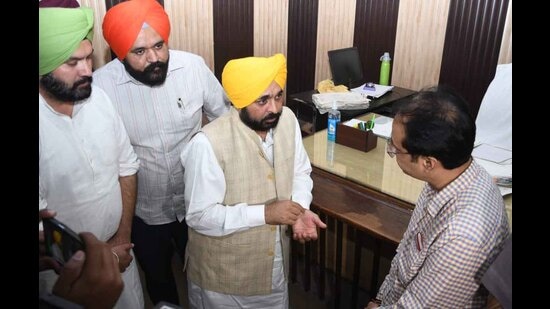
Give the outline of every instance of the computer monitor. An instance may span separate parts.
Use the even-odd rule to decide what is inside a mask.
[[[350,89],[362,85],[365,81],[363,76],[362,67],[357,47],[346,48],[333,50],[328,51],[329,62],[332,75],[332,79],[335,85],[345,85]]]

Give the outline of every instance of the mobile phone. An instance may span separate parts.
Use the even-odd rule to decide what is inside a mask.
[[[84,244],[79,235],[57,219],[51,218],[45,218],[43,221],[46,254],[54,258],[58,262],[63,265],[79,250],[84,250],[85,248]]]

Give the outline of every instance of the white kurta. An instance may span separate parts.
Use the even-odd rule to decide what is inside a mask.
[[[203,113],[210,121],[229,111],[230,104],[221,85],[201,57],[187,52],[171,50],[166,81],[161,85],[151,87],[135,80],[126,70],[122,62],[116,59],[96,70],[93,75],[94,83],[105,90],[122,119],[132,144],[141,164],[138,176],[138,188],[135,214],[149,225],[167,224],[177,220],[181,222],[185,218],[183,169],[179,159],[184,146],[201,127]]]
[[[130,143],[122,122],[105,93],[99,88],[92,86],[92,95],[87,99],[75,105],[72,117],[55,112],[39,94],[39,209],[47,207],[57,211],[57,218],[78,233],[84,231],[92,232],[99,240],[106,241],[115,234],[118,229],[122,213],[122,201],[119,176],[127,176],[135,174],[139,167],[139,161]],[[143,295],[136,264],[134,260],[123,274],[124,290],[117,304],[118,308],[143,308]],[[53,271],[47,271],[40,274],[41,283],[50,290],[57,277]]]
[[[230,207],[221,204],[224,199],[226,188],[224,174],[219,164],[209,141],[203,133],[198,133],[183,150],[181,157],[185,170],[184,176],[186,185],[185,192],[186,219],[188,226],[200,233],[211,236],[222,236],[266,224],[264,213],[264,204],[256,205],[249,205],[245,203],[240,203]],[[223,294],[202,289],[188,279],[188,288],[189,300],[191,308],[217,308],[221,306],[232,308],[259,308],[259,304],[265,305],[267,303],[274,304],[268,308],[288,308],[288,296],[287,283],[284,277],[283,259],[279,232],[277,232],[276,245],[272,281],[272,294],[256,296],[240,296]],[[311,167],[309,159],[302,143],[300,128],[296,123],[294,175],[292,193],[292,199],[308,210],[312,199],[311,191],[313,183],[310,177]],[[270,130],[262,144],[265,155],[273,166],[273,136]]]

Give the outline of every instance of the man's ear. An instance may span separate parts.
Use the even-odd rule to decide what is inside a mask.
[[[435,157],[429,156],[425,156],[421,157],[423,167],[427,170],[430,171],[434,169],[439,163],[439,162]]]

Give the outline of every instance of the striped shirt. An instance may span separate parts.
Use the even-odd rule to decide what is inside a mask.
[[[170,56],[166,81],[160,86],[151,87],[135,80],[126,71],[121,61],[115,59],[93,73],[94,83],[102,88],[110,97],[126,128],[132,145],[140,161],[136,207],[135,214],[151,225],[165,224],[177,220],[182,221],[185,217],[183,167],[180,161],[180,153],[195,132],[201,128],[203,110],[210,121],[229,110],[229,102],[220,84],[200,56],[181,51],[169,50]]]
[[[499,253],[509,232],[508,222],[503,201],[498,189],[487,172],[473,160],[471,165],[456,179],[439,192],[427,184],[421,193],[407,229],[392,261],[390,270],[383,283],[377,296],[382,302],[382,308],[484,308],[487,295],[485,290],[480,287],[482,276]]]

